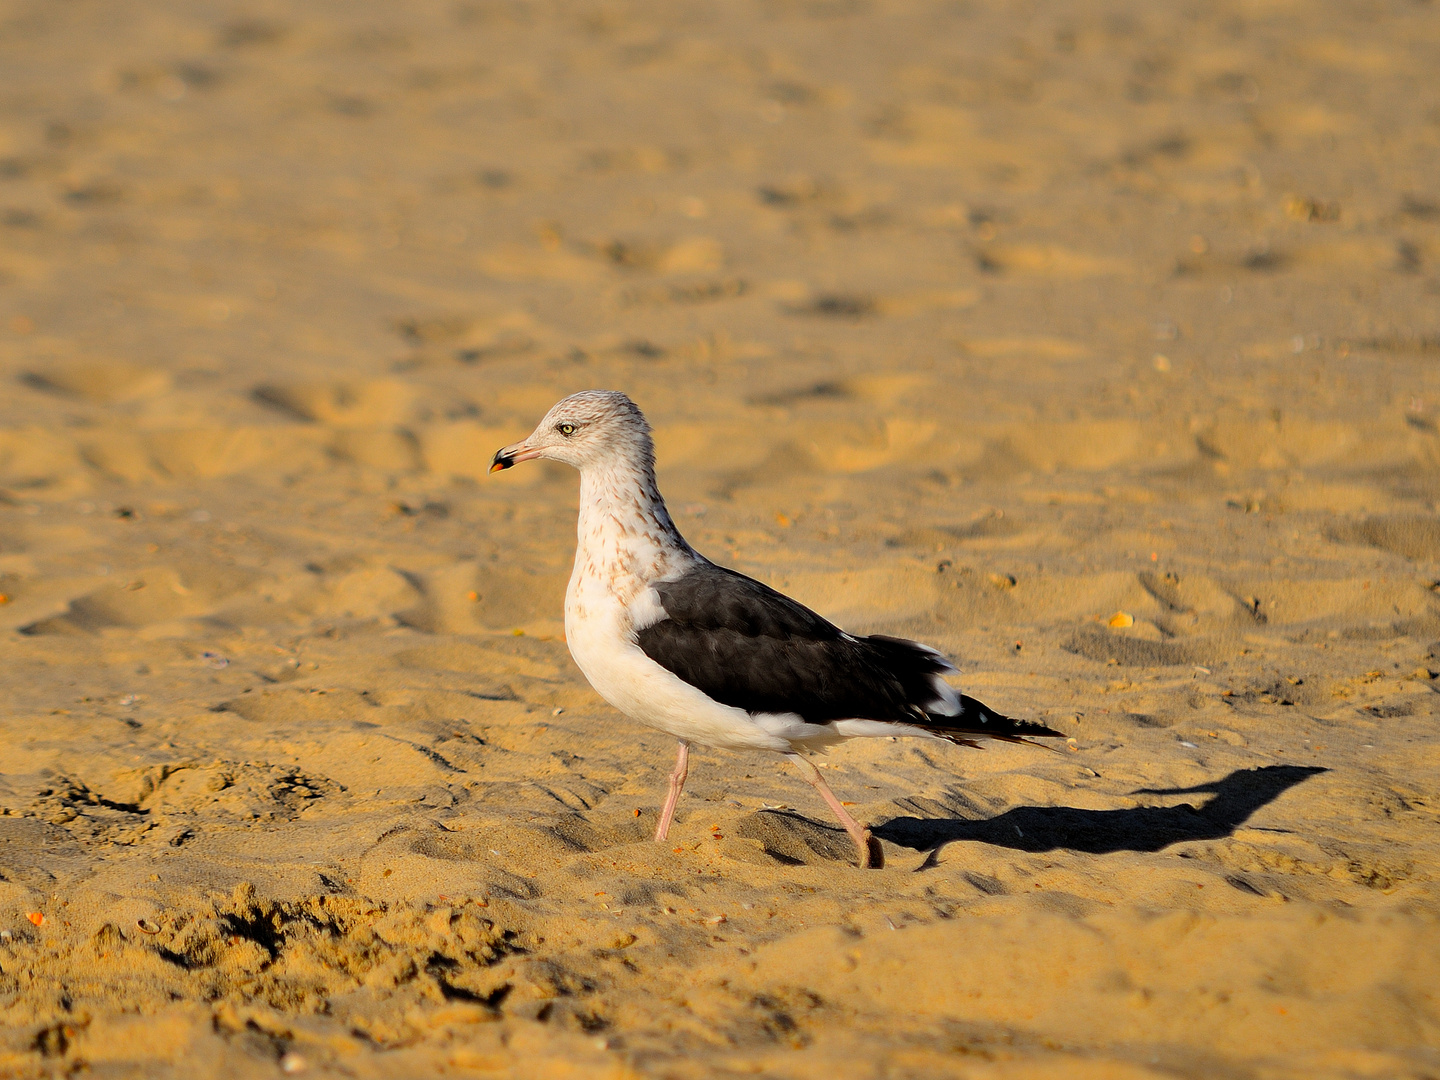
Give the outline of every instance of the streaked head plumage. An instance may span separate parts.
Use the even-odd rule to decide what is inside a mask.
[[[541,458],[558,461],[583,469],[621,457],[647,468],[654,466],[649,426],[640,410],[628,396],[618,391],[586,390],[566,397],[552,406],[527,439],[497,451],[490,471],[507,468],[521,461]]]

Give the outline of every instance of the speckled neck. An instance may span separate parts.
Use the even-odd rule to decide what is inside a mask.
[[[618,454],[585,467],[581,472],[576,561],[577,569],[593,572],[612,581],[617,594],[624,598],[645,585],[671,574],[680,564],[698,558],[674,525],[655,480],[652,458],[647,444],[628,454]]]

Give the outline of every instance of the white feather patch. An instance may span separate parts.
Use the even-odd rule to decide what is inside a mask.
[[[833,738],[834,734],[829,725],[819,725],[806,722],[802,717],[794,713],[751,713],[751,720],[763,731],[767,734],[792,741]]]
[[[931,684],[937,698],[925,706],[928,712],[944,716],[958,716],[963,711],[959,692],[945,681],[939,674],[931,676]]]
[[[839,735],[847,738],[864,737],[913,737],[933,739],[944,738],[935,732],[920,726],[901,724],[893,722],[857,719],[838,720],[829,726]]]
[[[636,634],[669,617],[661,602],[658,592],[653,588],[647,587],[640,590],[628,606],[627,613],[631,623],[632,631]]]

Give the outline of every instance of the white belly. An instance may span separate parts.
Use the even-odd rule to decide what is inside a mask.
[[[586,587],[572,578],[565,609],[566,640],[574,660],[594,689],[615,708],[632,719],[684,739],[709,746],[790,751],[791,741],[763,729],[743,710],[720,704],[650,659],[637,645],[627,609],[612,595]]]

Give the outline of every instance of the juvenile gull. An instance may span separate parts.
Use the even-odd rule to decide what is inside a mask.
[[[575,662],[597,692],[621,713],[678,738],[677,759],[654,839],[665,841],[686,776],[690,744],[781,752],[796,762],[851,836],[861,868],[872,865],[871,834],[847,812],[804,753],[856,737],[903,736],[939,739],[977,748],[979,737],[1022,743],[1026,736],[1064,737],[1041,724],[1004,717],[952,687],[942,676],[959,672],[941,653],[923,644],[881,635],[853,637],[799,603],[752,579],[712,563],[688,546],[671,519],[655,481],[653,445],[648,424],[636,405],[618,391],[582,391],[555,404],[528,438],[496,451],[491,472],[541,457],[575,466],[581,473],[577,553],[565,600],[565,636]]]

